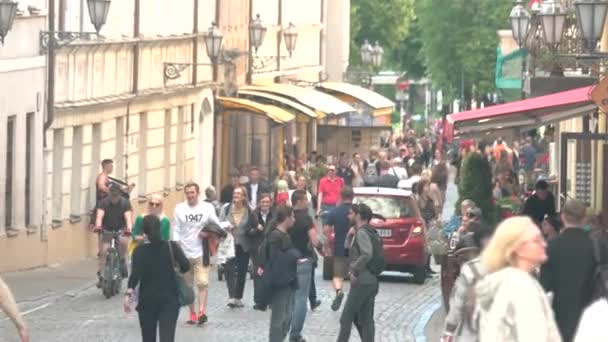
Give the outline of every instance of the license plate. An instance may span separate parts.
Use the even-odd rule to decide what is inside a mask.
[[[392,230],[390,229],[377,229],[379,236],[384,237],[391,237],[392,235]]]

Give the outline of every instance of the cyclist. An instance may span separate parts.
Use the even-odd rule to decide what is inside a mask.
[[[109,196],[105,198],[100,202],[98,207],[95,228],[95,232],[113,232],[122,231],[129,234],[132,230],[132,207],[130,201],[122,196],[121,188],[115,184],[109,185]],[[128,271],[125,256],[128,248],[129,238],[124,236],[120,236],[117,243],[120,260],[120,270],[122,278],[128,278]],[[100,271],[104,268],[108,248],[109,249],[112,237],[101,234],[102,246],[99,258],[99,266],[98,275],[99,281],[98,285],[100,285],[102,279]]]

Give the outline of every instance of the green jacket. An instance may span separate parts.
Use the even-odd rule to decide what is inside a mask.
[[[369,233],[365,231],[365,227],[361,227],[356,230],[356,233],[349,251],[350,271],[355,275],[359,284],[373,284],[378,281],[377,277],[368,270],[368,263],[372,260],[373,254],[373,245]]]
[[[165,241],[169,241],[171,233],[170,230],[170,221],[167,216],[162,215],[161,220],[161,238]],[[145,215],[138,215],[133,226],[132,235],[132,239],[143,234],[143,229],[142,231],[143,223],[143,219]]]

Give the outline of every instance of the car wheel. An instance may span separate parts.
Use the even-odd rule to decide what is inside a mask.
[[[326,280],[331,280],[333,277],[333,257],[324,257],[323,260],[323,279]]]
[[[427,276],[427,270],[426,266],[420,266],[422,267],[417,267],[414,271],[414,282],[417,284],[421,285],[425,283]]]

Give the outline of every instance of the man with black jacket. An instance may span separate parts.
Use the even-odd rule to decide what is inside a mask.
[[[270,298],[271,312],[269,335],[269,342],[283,342],[290,329],[294,306],[294,298],[297,285],[297,260],[299,256],[293,245],[290,237],[288,231],[293,225],[295,220],[292,207],[280,206],[276,212],[276,226],[269,234],[267,238],[267,253],[268,265],[272,265],[271,269],[264,269],[264,273],[269,272],[271,273],[263,275],[269,280],[272,293]]]
[[[340,320],[340,329],[337,342],[345,342],[349,341],[353,322],[357,327],[362,342],[373,342],[375,333],[374,320],[374,312],[375,298],[378,292],[378,277],[369,270],[369,263],[373,260],[374,250],[372,239],[372,233],[376,231],[368,224],[372,217],[372,210],[366,204],[356,204],[352,206],[349,216],[356,230],[355,235],[349,252],[350,268],[349,272],[351,285]]]
[[[252,167],[249,172],[249,181],[246,186],[247,193],[249,197],[249,205],[252,210],[256,208],[261,195],[265,193],[270,193],[271,189],[269,185],[260,179],[260,170],[256,167]]]
[[[590,304],[592,298],[593,282],[596,264],[594,256],[594,247],[589,234],[582,229],[586,211],[585,204],[577,200],[568,200],[563,207],[561,216],[565,227],[560,235],[549,243],[547,250],[548,261],[541,267],[541,283],[546,291],[554,294],[552,304],[556,321],[564,342],[572,341],[584,308]]]

